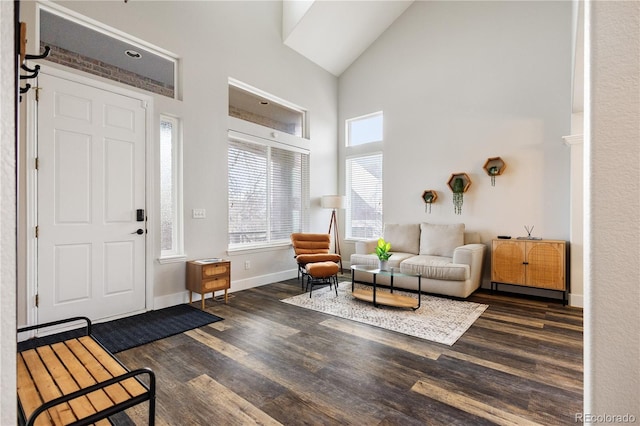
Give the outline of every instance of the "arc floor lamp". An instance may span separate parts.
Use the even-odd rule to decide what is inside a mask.
[[[328,209],[332,209],[331,220],[330,218],[329,230],[328,232],[331,236],[332,229],[336,230],[334,233],[336,254],[341,255],[340,249],[339,238],[340,238],[337,218],[336,213],[336,209],[344,209],[346,206],[346,197],[337,195],[326,195],[321,197],[321,204],[322,208]],[[342,273],[342,260],[340,260],[340,270]]]

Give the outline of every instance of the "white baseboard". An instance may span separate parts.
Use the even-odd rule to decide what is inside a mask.
[[[569,294],[569,306],[575,307],[584,308],[584,296],[580,294]]]
[[[263,275],[240,280],[232,281],[229,293],[248,289],[272,283],[290,279],[297,277],[297,269],[293,269],[272,274]],[[153,309],[155,310],[189,302],[189,291],[185,289],[184,291],[162,296],[155,297]],[[201,295],[194,293],[193,300],[197,301],[201,300]],[[211,298],[213,295],[209,292],[204,298]],[[221,290],[215,295],[225,294]]]

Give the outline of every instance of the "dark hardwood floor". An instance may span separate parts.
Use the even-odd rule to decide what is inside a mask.
[[[228,305],[218,300],[207,300],[206,310],[225,319],[207,326],[120,353],[118,357],[130,368],[148,366],[156,372],[158,389],[156,425],[243,425],[247,424],[324,425],[444,425],[521,424],[562,425],[575,423],[576,413],[582,412],[583,392],[583,329],[582,310],[563,306],[559,303],[478,291],[469,300],[490,305],[488,309],[453,346],[442,345],[286,304],[279,301],[302,292],[296,279],[233,293]],[[147,406],[143,404],[126,412],[136,424],[146,424]]]

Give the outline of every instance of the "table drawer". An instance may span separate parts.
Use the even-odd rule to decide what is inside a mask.
[[[228,262],[223,264],[215,264],[203,265],[202,270],[202,277],[205,278],[220,275],[224,275],[228,273],[229,267]]]
[[[206,280],[202,282],[202,292],[209,292],[226,289],[230,287],[228,278],[226,277],[213,278],[215,279]]]

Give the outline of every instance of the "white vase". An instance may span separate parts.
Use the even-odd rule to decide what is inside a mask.
[[[386,260],[380,260],[379,258],[379,269],[383,271],[386,271],[388,268],[388,261]]]

